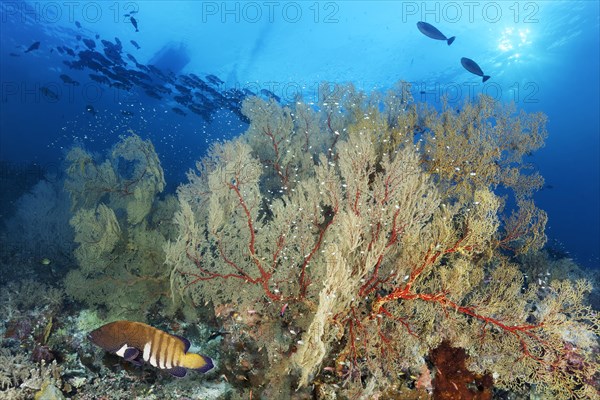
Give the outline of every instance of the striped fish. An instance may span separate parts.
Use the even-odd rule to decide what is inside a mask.
[[[185,338],[170,334],[143,323],[127,321],[116,321],[102,326],[88,334],[88,338],[95,344],[107,351],[113,353],[133,363],[141,364],[141,360],[148,362],[155,367],[166,370],[174,376],[179,377],[184,377],[189,369],[194,369],[203,373],[207,372],[214,366],[211,358],[201,355],[187,352],[191,343]]]

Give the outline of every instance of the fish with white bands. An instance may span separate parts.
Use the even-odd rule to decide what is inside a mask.
[[[148,363],[150,356],[151,342],[146,342],[145,346],[144,344],[143,355],[143,360]]]
[[[127,321],[117,321],[102,326],[89,334],[88,338],[95,344],[110,352],[114,353],[128,361],[138,364],[142,361],[149,362],[152,366],[166,370],[174,376],[179,377],[185,376],[189,368],[205,373],[214,367],[213,361],[210,357],[188,352],[190,344],[187,339],[165,332],[143,323]]]
[[[126,344],[124,344],[115,354],[121,357],[124,357],[125,353],[125,352],[129,346]]]

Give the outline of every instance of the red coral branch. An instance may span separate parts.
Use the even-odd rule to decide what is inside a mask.
[[[277,261],[278,256],[284,244],[284,239],[280,236],[277,243],[273,258],[273,263],[268,271],[261,262],[257,254],[256,247],[256,234],[252,216],[249,208],[240,190],[240,183],[239,179],[235,179],[231,182],[227,183],[227,187],[235,193],[246,219],[246,225],[250,235],[247,246],[250,258],[258,271],[258,277],[254,277],[231,259],[227,255],[221,240],[218,240],[218,244],[219,254],[226,264],[233,268],[237,272],[224,274],[211,271],[203,267],[200,259],[187,252],[187,256],[197,267],[200,273],[180,272],[184,275],[190,276],[194,279],[183,288],[186,288],[200,281],[204,281],[217,278],[226,279],[240,279],[252,284],[261,285],[265,294],[271,301],[279,301],[283,298],[281,295],[272,291],[269,286]]]
[[[390,248],[399,242],[400,236],[404,230],[404,226],[398,226],[398,216],[401,209],[397,209],[392,220],[392,225],[388,233],[388,240],[383,252],[379,256],[377,261],[374,267],[374,271],[371,275],[361,287],[359,291],[359,296],[364,297],[376,290],[377,288],[386,283],[395,277],[396,273],[392,272],[384,279],[379,278],[379,272],[382,261]],[[370,251],[372,245],[379,237],[381,231],[380,227],[380,223],[377,223],[371,242],[368,247]]]
[[[180,271],[181,274],[190,277],[191,281],[185,285],[184,289],[199,282],[214,279],[239,279],[248,283],[261,286],[266,297],[273,302],[300,301],[306,298],[308,288],[311,283],[308,272],[308,266],[321,247],[326,233],[333,222],[338,209],[337,203],[325,216],[325,222],[320,223],[316,216],[313,223],[318,229],[315,241],[311,244],[309,253],[302,258],[298,280],[299,289],[296,296],[285,296],[276,289],[278,282],[272,278],[280,264],[280,258],[286,244],[286,238],[284,234],[279,235],[274,245],[270,263],[263,260],[259,257],[256,247],[256,229],[250,207],[245,200],[241,188],[242,183],[237,176],[230,182],[225,183],[228,189],[234,192],[246,221],[245,225],[249,235],[247,246],[247,254],[256,269],[253,273],[230,257],[217,232],[212,232],[217,238],[217,246],[220,258],[235,271],[228,273],[215,272],[203,267],[201,260],[193,248],[191,252],[188,245],[187,257],[195,264],[198,272],[186,272]]]
[[[331,145],[328,150],[328,159],[332,159],[334,154],[333,151],[338,141],[340,136],[339,133],[334,130],[331,124],[332,120],[331,119],[331,112],[329,112],[327,116],[327,127],[329,131],[334,137],[334,138]]]
[[[333,222],[335,215],[337,212],[337,207],[333,212],[333,214],[327,221],[324,226],[319,228],[319,234],[310,253],[305,257],[301,267],[299,291],[299,298],[301,299],[305,298],[310,281],[307,277],[306,270],[308,265],[310,261],[314,256],[320,248],[323,241],[324,236],[326,232]]]
[[[547,342],[534,332],[537,329],[543,327],[544,323],[534,324],[522,324],[510,325],[497,318],[495,318],[476,312],[474,307],[461,306],[448,298],[448,292],[428,293],[416,293],[411,289],[415,281],[428,266],[432,265],[438,260],[441,255],[456,252],[460,249],[460,244],[467,238],[467,234],[460,239],[451,247],[447,249],[435,251],[430,250],[425,254],[423,262],[417,267],[412,270],[406,283],[402,286],[394,288],[391,292],[384,296],[378,297],[373,306],[371,318],[380,315],[387,317],[391,317],[397,320],[385,307],[386,303],[398,300],[420,300],[440,305],[445,309],[453,309],[463,314],[483,322],[485,331],[485,326],[492,325],[502,330],[515,336],[520,344],[523,356],[544,364],[548,363],[531,352],[530,345],[526,340],[529,339],[541,346],[548,346]],[[412,335],[412,332],[404,320],[399,320],[408,330]]]
[[[502,239],[498,240],[498,246],[504,249],[513,251],[514,249],[510,245],[510,243],[515,241],[524,236],[528,233],[528,226],[526,217],[521,212],[520,214],[516,221],[515,221]]]
[[[268,128],[263,128],[263,132],[271,141],[274,153],[274,160],[272,161],[274,169],[281,179],[283,187],[287,187],[288,182],[289,178],[288,171],[289,173],[287,166],[284,173],[281,166],[279,162],[280,156],[279,145],[284,138],[277,139],[269,126]]]

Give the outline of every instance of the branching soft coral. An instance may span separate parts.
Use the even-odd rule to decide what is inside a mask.
[[[156,198],[164,188],[164,175],[157,155],[152,144],[135,135],[122,138],[113,148],[105,160],[97,160],[84,150],[76,146],[66,157],[71,163],[67,170],[68,176],[65,186],[71,195],[74,214],[70,222],[75,231],[76,249],[74,253],[80,268],[70,271],[65,280],[67,294],[90,305],[104,305],[114,317],[132,317],[143,319],[150,306],[158,302],[167,291],[169,271],[163,270],[164,254],[162,248],[170,233],[153,222],[153,211],[168,220],[173,217],[175,202]]]
[[[547,117],[542,113],[527,114],[523,112],[516,114],[515,107],[502,104],[486,96],[481,96],[477,102],[464,104],[458,112],[444,103],[441,114],[425,106],[422,111],[420,128],[424,131],[425,144],[424,159],[427,171],[439,178],[439,185],[451,195],[462,200],[471,195],[477,187],[489,187],[493,189],[500,185],[513,189],[518,197],[529,195],[543,186],[543,179],[537,172],[525,174],[526,165],[522,159],[542,146],[547,135],[545,127]]]
[[[283,371],[296,373],[299,387],[307,387],[324,366],[347,385],[346,394],[364,389],[363,382],[369,381],[369,392],[384,391],[396,384],[398,370],[419,370],[429,352],[443,341],[466,350],[473,369],[494,375],[497,385],[517,390],[533,384],[559,396],[591,394],[594,390],[589,377],[598,372],[593,349],[597,346],[598,323],[596,313],[582,305],[586,284],[556,283],[549,292],[523,280],[523,274],[509,256],[537,249],[544,244],[545,214],[536,208],[528,195],[542,182],[536,178],[524,186],[522,156],[542,145],[545,135],[543,115],[517,114],[483,96],[457,113],[446,107],[441,114],[414,106],[404,92],[368,96],[349,86],[346,92],[325,90],[318,104],[311,108],[301,103],[286,108],[256,99],[248,100],[244,108],[252,124],[245,136],[215,146],[178,192],[179,208],[175,220],[180,235],[165,247],[173,294],[200,304],[210,302],[262,316],[256,336],[267,349],[273,372],[265,376],[272,384]],[[293,357],[281,355],[283,341],[271,342],[286,335],[277,316],[285,314],[295,324],[294,335],[303,335],[299,345],[289,349]],[[499,184],[514,189],[519,211],[505,221],[502,217],[503,201],[493,191]],[[270,342],[264,331],[275,335]],[[372,386],[376,376],[379,388]]]
[[[163,190],[165,184],[163,171],[153,146],[150,142],[142,140],[139,136],[133,134],[124,138],[113,147],[109,157],[101,162],[81,147],[73,147],[67,155],[68,165],[65,186],[71,197],[73,210],[83,207],[94,207],[101,202],[109,204],[112,209],[122,208],[126,210],[129,224],[139,224],[150,211],[155,196]]]

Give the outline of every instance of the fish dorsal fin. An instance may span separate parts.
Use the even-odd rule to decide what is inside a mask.
[[[172,335],[181,341],[184,345],[184,349],[183,352],[186,353],[187,353],[190,347],[190,343],[189,340],[181,336],[177,335]]]

